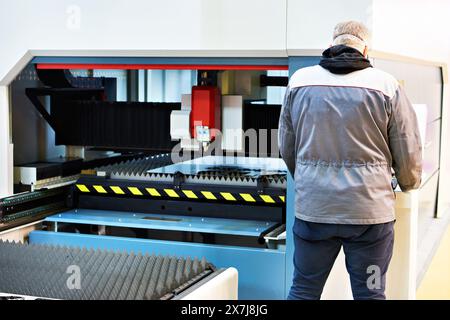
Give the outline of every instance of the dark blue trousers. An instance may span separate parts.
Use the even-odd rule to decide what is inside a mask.
[[[315,300],[320,299],[325,283],[342,245],[345,255],[346,267],[350,277],[352,291],[354,299],[360,300],[377,299],[385,299],[385,285],[386,273],[392,256],[394,236],[394,221],[389,223],[370,225],[348,225],[313,223],[295,219],[293,231],[295,248],[294,259],[294,276],[288,299]]]

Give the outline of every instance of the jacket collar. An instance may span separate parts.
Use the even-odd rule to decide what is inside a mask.
[[[370,61],[361,54],[358,50],[348,46],[342,45],[337,45],[329,48],[323,52],[321,61],[320,61],[319,65],[333,73],[338,74],[347,74],[358,70],[362,70],[367,68],[372,67]]]

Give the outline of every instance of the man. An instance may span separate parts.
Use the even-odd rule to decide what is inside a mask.
[[[421,180],[421,145],[416,115],[403,90],[391,75],[372,67],[367,57],[369,32],[363,24],[353,21],[338,23],[334,30],[332,46],[324,51],[319,65],[298,70],[290,79],[279,121],[279,144],[281,154],[295,180],[296,202],[296,217],[293,230],[295,247],[294,262],[294,278],[288,299],[320,299],[323,287],[342,245],[346,259],[346,266],[350,276],[354,299],[385,299],[385,277],[392,254],[394,235],[394,203],[395,197],[391,184],[392,166],[402,191],[407,191],[419,187]]]

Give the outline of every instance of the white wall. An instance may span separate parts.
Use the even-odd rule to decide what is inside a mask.
[[[375,49],[430,60],[450,62],[450,1],[446,0],[434,0],[430,1],[416,0],[375,0],[373,4],[373,44]]]
[[[121,0],[13,0],[0,0],[0,84],[5,84],[11,78],[3,79],[21,57],[29,50],[35,52],[46,53],[68,55],[67,50],[81,50],[78,55],[130,55],[222,55],[230,55],[277,56],[285,54],[286,12],[286,0]],[[109,50],[119,50],[114,54]]]
[[[346,20],[357,20],[365,23],[373,33],[372,44],[372,49],[430,60],[450,62],[450,0],[435,0],[429,1],[417,0],[323,0],[319,2],[308,0],[287,0],[287,47],[289,55],[304,54],[306,49],[321,50],[329,46],[331,42],[332,30],[336,23]]]
[[[301,55],[308,54],[308,50],[319,50],[319,52],[328,47],[332,41],[332,32],[335,25],[339,22],[347,20],[355,20],[364,22],[370,28],[372,28],[372,3],[374,0],[327,0],[316,1],[306,0],[287,0],[288,13],[287,18],[287,47],[289,55]]]
[[[111,55],[222,56],[282,56],[299,54],[299,50],[311,49],[319,51],[330,45],[332,28],[339,21],[353,19],[365,22],[373,31],[374,49],[435,60],[450,61],[450,1],[446,0],[323,0],[319,2],[308,0],[91,0],[0,0],[0,84],[7,84],[16,73],[10,71],[27,52],[38,54],[63,55]],[[29,60],[29,56],[24,58],[22,64]]]

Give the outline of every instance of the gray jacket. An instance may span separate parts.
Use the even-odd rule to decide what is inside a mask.
[[[298,70],[290,79],[279,121],[279,145],[281,154],[295,180],[296,204],[296,217],[309,222],[344,224],[375,224],[389,222],[395,220],[394,209],[395,196],[391,186],[392,166],[402,191],[406,191],[420,187],[421,178],[421,144],[416,116],[411,104],[399,84],[391,75],[374,68],[368,68],[343,75],[334,74],[319,65]]]

